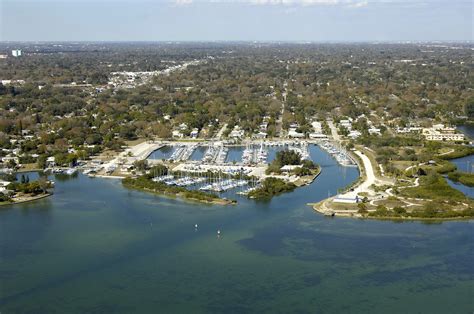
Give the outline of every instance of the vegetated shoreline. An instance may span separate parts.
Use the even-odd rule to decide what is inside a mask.
[[[447,178],[456,183],[458,183],[468,187],[474,187],[474,174],[464,172],[456,170],[447,174]]]
[[[455,170],[447,172],[446,175],[451,181],[462,184],[469,187],[474,187],[474,174],[473,174],[455,169]],[[470,147],[460,151],[454,152],[445,156],[443,156],[445,160],[449,161],[455,159],[466,157],[474,155],[474,147]],[[455,167],[458,168],[454,164],[450,163]]]
[[[186,196],[184,192],[173,193],[165,191],[159,191],[152,189],[139,186],[131,183],[126,180],[122,180],[122,184],[124,187],[140,191],[151,193],[162,196],[169,197],[178,197],[184,200],[195,202],[203,203],[213,205],[234,205],[238,202],[234,200],[224,199],[219,197],[211,199],[202,199],[191,197]],[[125,178],[128,179],[135,180],[130,178]]]
[[[43,193],[45,194],[40,194],[35,196],[31,196],[26,199],[18,200],[20,201],[14,201],[0,202],[0,207],[3,206],[13,205],[20,204],[24,203],[31,202],[48,197],[53,195],[53,193]]]
[[[318,166],[318,168],[315,173],[310,175],[301,177],[296,180],[294,184],[298,187],[306,186],[312,184],[321,173],[322,170],[320,166]]]
[[[38,168],[30,168],[32,169],[25,168],[21,168],[14,172],[19,173],[23,173],[36,172],[40,172],[44,171],[44,169]]]
[[[434,222],[453,221],[464,221],[471,220],[474,218],[469,216],[449,217],[444,218],[434,217],[411,217],[389,216],[382,217],[366,216],[362,216],[360,217],[355,217],[361,219],[380,220],[401,221],[430,221]]]
[[[122,184],[124,187],[140,191],[143,191],[167,197],[171,197],[173,198],[178,197],[184,200],[201,203],[217,205],[233,205],[237,204],[237,200],[232,200],[220,198],[215,198],[211,200],[207,199],[202,199],[190,197],[185,196],[185,192],[173,193],[168,192],[164,191],[159,191],[152,189],[141,187],[128,183],[124,183],[123,179],[133,179],[129,176],[100,175],[95,174],[88,177],[92,178],[98,177],[99,178],[118,179],[122,180]],[[309,185],[321,174],[321,167],[318,167],[314,174],[309,175],[301,177],[294,183],[295,187],[292,191],[297,188],[304,186]],[[32,197],[26,200],[17,201],[9,202],[4,202],[0,203],[0,206],[4,206],[29,202],[44,198],[52,195],[54,193],[47,193],[49,194],[42,195],[38,197]],[[41,169],[21,169],[16,173],[22,173],[44,171]],[[283,193],[277,194],[271,197],[282,194]]]
[[[315,211],[326,216],[332,216],[362,219],[382,220],[401,221],[437,221],[441,222],[443,221],[470,220],[474,219],[474,216],[463,216],[463,215],[451,217],[424,217],[402,216],[376,216],[358,213],[356,210],[347,210],[347,211],[331,209],[326,207],[326,203],[330,201],[336,197],[331,197],[322,200],[316,203],[308,203],[307,205],[312,206]],[[468,147],[460,151],[456,151],[440,157],[445,161],[469,156],[474,154],[474,148]],[[365,168],[361,164],[358,156],[354,156],[358,167],[360,175],[358,179],[343,189],[343,190],[347,190],[350,188],[354,188],[363,183],[366,178],[365,173]],[[470,182],[463,183],[461,179],[471,179],[470,174],[456,171],[451,171],[446,174],[446,177],[450,179],[454,182],[457,182],[471,187]],[[450,178],[449,174],[453,175],[458,173],[460,178]]]
[[[406,216],[408,217],[398,216],[383,216],[379,217],[375,216],[363,215],[358,214],[356,215],[338,215],[338,217],[356,218],[363,220],[378,220],[401,221],[430,221],[435,222],[437,221],[441,222],[446,221],[462,221],[471,220],[474,218],[469,216],[449,217],[444,218],[436,217],[414,217]]]
[[[456,150],[450,153],[445,155],[439,156],[442,159],[447,160],[451,160],[465,157],[469,156],[474,155],[474,147],[470,146],[468,146],[463,149],[459,150]]]
[[[280,191],[276,192],[274,191],[270,194],[264,192],[265,195],[259,196],[258,189],[252,192],[248,196],[248,198],[253,199],[258,201],[261,200],[269,200],[276,196],[282,195],[283,194],[292,192],[296,189],[300,187],[312,184],[316,178],[320,175],[321,171],[321,167],[319,166],[315,169],[313,174],[300,177],[294,182],[287,182],[281,179],[276,177],[269,176],[265,179],[273,179],[281,181],[281,184],[285,184],[284,185],[285,190]],[[263,187],[259,188],[262,189]]]
[[[347,212],[339,211],[334,211],[334,215],[327,215],[327,212],[321,208],[322,204],[333,198],[329,198],[321,201],[317,203],[308,203],[307,205],[312,207],[314,211],[325,216],[365,220],[375,220],[398,221],[429,221],[433,222],[454,221],[462,221],[473,220],[474,218],[470,216],[442,217],[423,217],[401,216],[376,216],[364,215],[360,214],[353,210],[348,210]]]

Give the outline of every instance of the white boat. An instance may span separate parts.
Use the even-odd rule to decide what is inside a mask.
[[[65,170],[64,173],[68,175],[72,175],[76,173],[77,171],[77,169],[75,168],[69,168]]]

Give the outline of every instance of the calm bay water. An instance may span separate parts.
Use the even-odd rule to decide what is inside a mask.
[[[226,159],[226,162],[231,163],[235,162],[237,163],[242,161],[243,151],[244,153],[245,147],[243,146],[230,146],[228,152]],[[176,147],[170,146],[163,146],[163,147],[151,153],[148,159],[154,159],[158,160],[170,158]],[[199,146],[194,150],[189,159],[193,161],[198,161],[202,160],[208,147],[204,146]],[[275,158],[278,151],[285,150],[286,146],[274,146],[270,147],[266,147],[268,154],[267,159],[267,163],[272,162]],[[259,148],[258,144],[254,147]]]
[[[149,159],[154,159],[159,160],[166,159],[170,158],[175,149],[175,147],[171,146],[165,146],[160,149],[156,150],[150,154]]]
[[[305,203],[319,201],[356,179],[358,174],[356,169],[339,167],[325,152],[313,147],[311,151],[313,158],[323,166],[323,172],[313,184],[260,204],[240,197],[238,206],[206,206],[124,189],[118,180],[92,179],[84,176],[57,182],[54,196],[34,203],[12,206],[0,209],[0,313],[198,313],[202,312],[229,313],[292,313],[471,313],[474,309],[474,224],[467,221],[435,224],[326,218],[316,213]],[[223,233],[219,238],[215,233],[218,229]]]
[[[458,170],[463,172],[474,173],[474,155],[472,155],[452,160],[451,161],[456,165]],[[464,193],[466,195],[474,199],[474,187],[470,187],[447,179],[448,183],[453,187]],[[474,125],[463,125],[458,127],[458,130],[462,132],[470,139],[474,139]]]
[[[468,125],[462,125],[457,127],[458,130],[463,133],[469,138],[472,140],[474,139],[474,125],[470,124]]]
[[[459,171],[470,173],[474,173],[474,155],[469,155],[471,156],[466,156],[464,157],[451,160],[452,163],[454,163]],[[448,183],[453,187],[464,193],[466,195],[472,198],[474,198],[474,187],[470,187],[447,179]]]

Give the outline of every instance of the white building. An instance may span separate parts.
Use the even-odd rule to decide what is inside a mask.
[[[267,137],[267,133],[263,131],[259,131],[258,133],[253,136],[256,138],[261,139],[265,139]]]
[[[422,129],[421,127],[406,127],[402,128],[398,128],[397,130],[397,133],[401,134],[412,133],[419,133],[423,130]]]
[[[236,124],[231,132],[230,131],[229,137],[232,138],[242,138],[244,135],[244,130],[240,129],[241,128],[237,125]]]
[[[55,161],[55,157],[53,156],[49,157],[47,157],[46,162],[46,166],[49,167],[55,167],[56,165]]]
[[[295,128],[290,128],[288,134],[289,137],[294,138],[303,138],[305,137],[304,133],[297,132]]]
[[[348,203],[350,204],[359,203],[360,200],[358,196],[357,196],[353,198],[351,197],[337,197],[332,201],[335,203]]]
[[[185,131],[187,128],[188,130],[188,125],[185,123],[181,123],[178,128],[180,129],[178,130]]]
[[[422,132],[422,133],[428,141],[462,141],[465,139],[464,134],[458,133],[457,134],[455,128],[445,127],[445,126],[441,124],[437,124],[430,128],[424,128]]]
[[[315,133],[310,133],[309,136],[311,139],[323,139],[327,138],[327,136],[321,133],[319,133],[313,132]]]
[[[184,136],[183,132],[182,134],[181,131],[177,130],[173,130],[172,133],[172,137],[177,138],[183,138]]]
[[[197,138],[199,134],[199,130],[196,128],[195,128],[191,131],[190,136],[193,138]]]
[[[360,131],[356,130],[352,130],[354,131],[350,131],[348,135],[348,137],[352,138],[353,139],[360,137],[362,135]]]
[[[381,130],[378,128],[377,128],[372,127],[368,129],[369,134],[374,135],[381,135]]]
[[[321,123],[317,121],[313,121],[311,124],[315,133],[322,133],[322,125]]]
[[[280,171],[287,173],[289,173],[293,171],[298,168],[302,168],[304,166],[302,165],[285,165],[279,169],[282,170]]]
[[[17,49],[16,50],[12,50],[12,56],[15,57],[20,57],[22,55],[22,51]]]
[[[346,128],[346,129],[350,131],[351,129],[352,131],[352,122],[351,120],[353,119],[346,119],[344,120],[340,120],[340,122],[339,122],[341,126]]]
[[[323,134],[321,122],[315,121],[314,120],[311,124],[313,128],[314,132],[310,133],[309,136],[310,138],[315,139],[322,139],[327,138],[327,136]]]

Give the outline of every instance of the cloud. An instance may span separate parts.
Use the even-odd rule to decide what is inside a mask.
[[[368,6],[368,1],[358,1],[358,2],[347,4],[347,7],[350,8],[360,8]]]
[[[174,1],[176,5],[180,5],[180,6],[184,5],[188,5],[193,3],[193,0],[176,0]]]
[[[263,5],[271,5],[276,6],[280,5],[287,6],[338,6],[343,6],[353,8],[359,8],[367,6],[370,3],[366,0],[174,0],[175,4],[180,5],[188,5],[194,3],[227,3],[240,4]]]
[[[249,0],[248,2],[252,4],[261,5],[332,5],[339,4],[337,3],[341,0]]]

